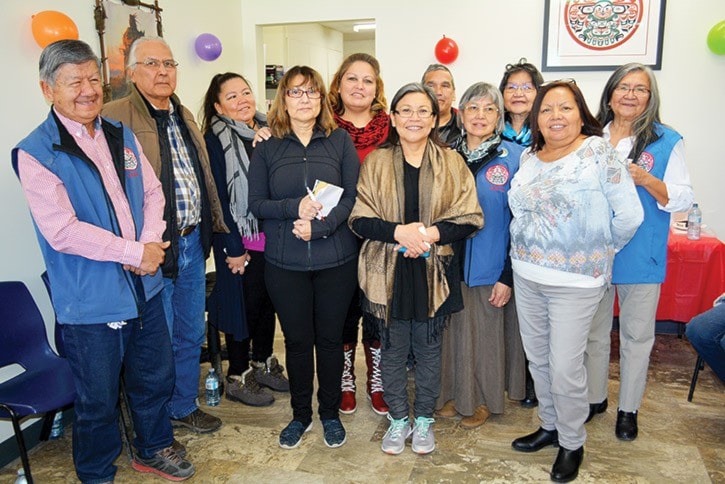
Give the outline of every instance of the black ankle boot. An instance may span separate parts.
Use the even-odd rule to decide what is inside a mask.
[[[535,391],[534,383],[527,366],[526,373],[525,398],[520,401],[522,407],[527,408],[533,408],[537,406],[538,402]]]
[[[546,430],[540,427],[537,431],[528,435],[515,439],[512,443],[512,447],[516,450],[523,452],[535,452],[547,446],[552,445],[558,448],[558,434],[557,430]]]
[[[590,409],[589,414],[585,422],[586,423],[592,420],[595,415],[603,413],[607,410],[608,406],[608,399],[605,398],[601,403],[590,404]]]
[[[625,412],[618,409],[615,433],[617,438],[621,440],[630,441],[635,440],[638,434],[637,416],[637,412]]]
[[[569,482],[576,479],[581,464],[583,460],[584,451],[583,446],[575,450],[568,450],[560,446],[557,457],[550,473],[550,477],[552,481],[562,483]]]

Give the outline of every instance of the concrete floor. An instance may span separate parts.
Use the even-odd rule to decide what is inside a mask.
[[[380,443],[389,423],[370,409],[364,393],[364,355],[360,344],[356,360],[358,379],[358,411],[341,417],[348,433],[348,443],[337,449],[329,449],[324,445],[319,419],[298,449],[284,450],[278,447],[278,434],[291,418],[288,394],[278,394],[274,405],[264,408],[249,407],[223,399],[219,407],[204,409],[222,418],[224,426],[212,435],[200,435],[177,429],[176,438],[187,446],[189,458],[196,465],[196,475],[187,482],[208,483],[273,482],[318,483],[360,482],[548,482],[550,469],[557,451],[550,447],[532,455],[512,451],[511,440],[538,428],[538,420],[535,410],[521,408],[518,402],[508,401],[505,414],[491,417],[486,424],[475,430],[462,429],[456,420],[439,419],[435,425],[437,448],[431,455],[419,456],[408,449],[398,457],[381,453]],[[617,333],[613,333],[613,346],[610,379],[610,408],[587,425],[588,436],[584,460],[577,483],[725,483],[725,388],[708,367],[701,373],[693,403],[686,400],[696,355],[687,341],[674,335],[658,335],[652,355],[647,389],[639,417],[639,438],[633,442],[620,442],[614,435],[619,372]],[[61,439],[42,443],[32,451],[30,459],[36,483],[77,483],[71,459],[71,426]],[[166,482],[159,478],[134,472],[124,452],[117,460],[118,470],[115,483]],[[20,464],[18,460],[0,470],[0,483],[12,483]],[[282,360],[284,356],[282,339],[278,331],[275,350]],[[206,374],[208,363],[201,371]]]

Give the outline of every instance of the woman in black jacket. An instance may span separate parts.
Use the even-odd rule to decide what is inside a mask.
[[[356,287],[358,243],[346,223],[355,200],[359,166],[358,156],[348,132],[336,127],[322,77],[308,66],[294,66],[281,79],[269,116],[272,137],[257,146],[252,157],[249,176],[249,199],[251,212],[261,221],[265,236],[266,284],[279,318],[285,338],[286,362],[289,376],[293,419],[280,435],[280,447],[295,448],[312,425],[313,372],[317,367],[319,413],[324,429],[324,441],[330,447],[340,447],[347,438],[339,417],[341,393],[340,382],[343,366],[342,330],[347,309]],[[323,206],[312,192],[317,181],[343,188],[339,202]]]

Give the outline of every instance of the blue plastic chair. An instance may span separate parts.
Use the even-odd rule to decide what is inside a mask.
[[[17,364],[24,368],[24,372],[0,384],[0,418],[7,418],[11,419],[27,482],[33,482],[25,443],[19,421],[26,416],[46,413],[45,427],[49,428],[56,411],[73,403],[75,398],[75,392],[72,374],[67,361],[54,353],[47,340],[44,322],[36,304],[27,288],[22,282],[0,282],[0,326],[2,333],[0,340],[0,367]]]

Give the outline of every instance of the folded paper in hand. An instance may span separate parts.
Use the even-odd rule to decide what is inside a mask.
[[[340,187],[330,183],[318,180],[316,180],[312,190],[315,200],[322,204],[322,208],[317,215],[316,218],[321,219],[327,216],[330,212],[339,202],[343,193],[344,189]]]

